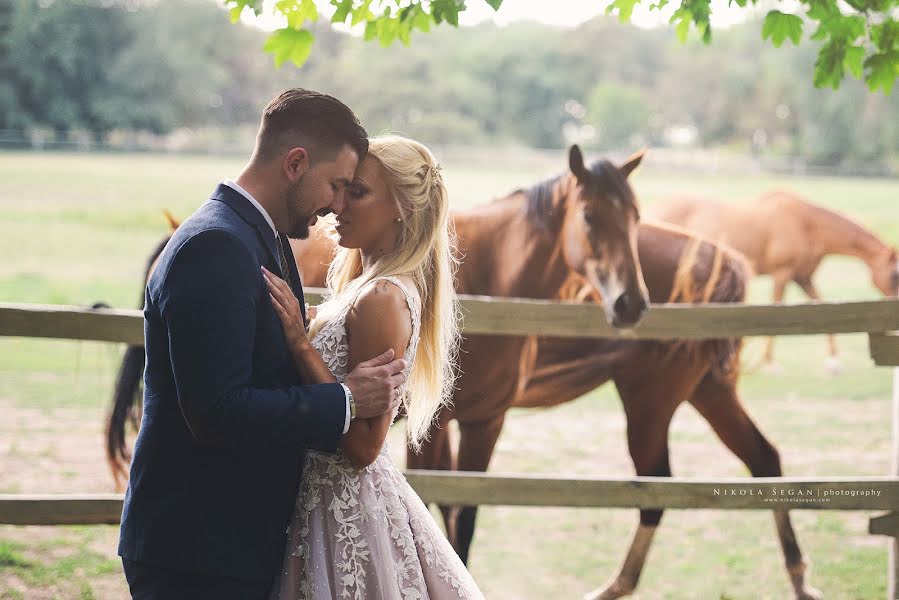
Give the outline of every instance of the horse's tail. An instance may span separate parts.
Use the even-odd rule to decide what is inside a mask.
[[[129,421],[133,427],[138,428],[140,413],[139,395],[141,379],[145,362],[144,349],[139,346],[128,346],[119,369],[113,394],[112,408],[109,415],[106,432],[106,457],[117,489],[121,489],[122,485],[129,478],[127,470],[131,455],[126,443],[126,425]]]
[[[143,347],[129,345],[124,354],[117,376],[112,399],[112,405],[107,419],[106,436],[106,458],[117,489],[121,489],[122,485],[128,478],[128,467],[131,457],[126,438],[126,427],[129,421],[136,430],[139,426],[141,414],[140,395],[140,385],[145,364],[145,352]],[[157,260],[171,236],[164,238],[154,249],[147,261],[144,273],[144,283],[148,280]],[[166,210],[166,217],[173,228],[177,228],[177,223]],[[144,307],[145,295],[141,294],[140,307]]]
[[[700,238],[692,238],[680,260],[668,301],[682,303],[739,303],[745,301],[748,281],[751,271],[747,260],[737,252],[722,244],[715,244]],[[668,351],[672,353],[680,351],[709,353],[712,362],[712,371],[715,377],[734,382],[739,375],[739,356],[742,345],[742,338],[707,339],[698,343],[687,340],[672,343]]]

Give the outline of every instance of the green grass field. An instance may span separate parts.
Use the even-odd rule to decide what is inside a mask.
[[[182,218],[198,207],[221,178],[236,175],[243,163],[240,158],[154,155],[0,154],[0,301],[86,305],[101,300],[118,307],[136,307],[145,256],[166,231],[162,208]],[[102,423],[121,348],[110,344],[0,338],[0,493],[109,492],[113,487],[102,456]],[[824,338],[781,338],[775,351],[784,375],[749,372],[741,379],[741,395],[750,413],[781,453],[786,474],[798,476],[881,475],[889,472],[891,371],[872,367],[864,334],[838,337],[843,363],[841,375],[831,378],[824,369]],[[470,567],[489,599],[575,598],[606,581],[618,568],[636,525],[637,511],[499,507],[482,509]],[[769,512],[668,511],[658,533],[636,596],[642,599],[755,599],[791,597]],[[634,473],[625,446],[623,411],[612,387],[607,387],[555,409],[512,411],[490,470],[566,475],[628,476]],[[122,598],[127,594],[115,551],[117,531],[115,527],[0,528],[0,598]],[[684,174],[645,169],[635,173],[633,184],[644,205],[674,193],[696,193],[729,200],[744,199],[776,186],[792,188],[814,201],[850,214],[889,240],[899,243],[899,181],[887,180]],[[792,511],[798,537],[812,565],[811,582],[832,599],[880,599],[886,590],[886,541],[866,534],[868,513]],[[672,465],[676,475],[689,477],[744,476],[747,471],[717,440],[706,423],[687,405],[676,414],[671,433]],[[562,152],[557,160],[535,168],[497,162],[485,168],[471,161],[448,160],[444,168],[455,207],[469,207],[563,169],[566,161]],[[817,282],[825,299],[842,300],[877,297],[864,266],[851,259],[831,258],[819,269]],[[749,366],[758,361],[762,340],[750,340],[742,361]],[[753,282],[752,301],[765,301],[771,292],[769,280]],[[397,456],[401,455],[401,430],[390,434]],[[798,291],[792,289],[787,300],[802,301]]]

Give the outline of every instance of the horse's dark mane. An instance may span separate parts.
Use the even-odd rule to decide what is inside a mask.
[[[554,192],[556,185],[568,172],[548,178],[526,189],[520,189],[515,192],[525,195],[525,209],[527,217],[533,222],[543,228],[551,229],[557,224],[556,219],[561,215],[555,214],[553,205],[555,197]],[[601,158],[590,165],[589,170],[592,176],[592,182],[595,191],[604,193],[619,199],[628,206],[636,207],[636,201],[632,190],[626,178],[614,164],[607,160]]]
[[[553,202],[555,198],[554,191],[558,182],[564,177],[564,173],[547,179],[519,192],[525,194],[525,209],[528,219],[543,229],[553,229],[559,215],[554,212]]]

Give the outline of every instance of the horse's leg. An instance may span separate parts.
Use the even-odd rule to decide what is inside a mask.
[[[449,471],[456,469],[455,460],[451,447],[451,442],[448,430],[449,418],[441,415],[430,431],[430,438],[423,445],[420,452],[416,453],[411,447],[407,445],[406,469],[438,470]],[[444,522],[447,536],[451,543],[455,544],[456,533],[455,528],[455,517],[456,511],[450,506],[439,505]]]
[[[668,433],[671,420],[677,407],[691,395],[707,366],[699,363],[697,356],[690,358],[675,356],[670,361],[661,357],[644,359],[628,373],[616,375],[615,382],[626,413],[628,446],[638,476],[671,477],[669,457]],[[663,514],[663,510],[640,510],[640,521],[624,561],[617,574],[604,585],[584,596],[584,600],[612,600],[631,594],[636,588],[655,533]]]
[[[792,274],[790,271],[780,270],[774,272],[772,275],[774,281],[773,298],[773,303],[781,303],[784,297],[787,284],[792,280]],[[766,345],[763,362],[770,370],[777,372],[783,370],[774,364],[773,355],[774,336],[769,336],[766,341]]]
[[[840,369],[840,361],[837,355],[836,339],[834,334],[827,334],[828,348],[828,359],[826,365],[827,370],[832,374],[837,374]],[[820,301],[821,298],[810,276],[795,279],[796,282],[811,300]]]
[[[702,416],[707,420],[721,440],[749,469],[753,477],[777,477],[783,475],[778,451],[763,435],[745,411],[739,399],[734,385],[717,378],[711,372],[700,383],[690,401]],[[817,600],[822,597],[821,592],[807,584],[806,579],[807,563],[804,559],[793,529],[788,511],[783,509],[774,510],[775,521],[785,560],[786,568],[795,592],[796,598],[800,600]]]
[[[458,457],[458,471],[473,471],[486,472],[504,422],[505,413],[490,420],[472,423],[459,423],[460,433]],[[463,563],[467,564],[474,532],[477,510],[477,506],[461,506],[456,517],[456,542],[454,546]]]

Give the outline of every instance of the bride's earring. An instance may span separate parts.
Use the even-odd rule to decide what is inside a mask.
[[[401,226],[400,229],[397,231],[394,243],[394,250],[398,249],[403,239],[403,229]],[[403,223],[401,217],[395,217],[393,220],[394,223],[399,224]]]

